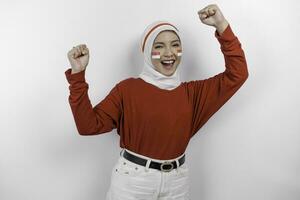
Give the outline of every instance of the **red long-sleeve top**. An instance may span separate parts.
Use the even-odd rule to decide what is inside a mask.
[[[172,159],[179,156],[184,153],[189,141],[208,120],[216,112],[232,97],[248,78],[248,70],[245,56],[238,39],[234,34],[229,24],[220,36],[216,29],[215,36],[220,43],[220,47],[225,59],[225,71],[214,76],[203,80],[194,80],[186,82],[182,82],[180,86],[172,90],[164,90],[144,81],[143,79],[131,77],[123,80],[117,83],[103,100],[93,107],[90,102],[88,95],[88,84],[85,80],[85,70],[71,75],[71,67],[65,72],[70,91],[69,101],[76,125],[78,131],[80,135],[93,135],[106,133],[111,131],[116,128],[117,133],[120,137],[120,148],[126,148],[140,154],[157,159]]]

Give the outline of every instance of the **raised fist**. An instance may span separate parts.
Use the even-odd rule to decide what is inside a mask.
[[[72,74],[75,73],[77,73],[86,69],[87,66],[89,61],[89,51],[86,45],[85,44],[81,44],[74,47],[68,52],[68,58],[72,68]]]
[[[211,4],[198,11],[199,19],[200,17],[201,22],[207,25],[213,26],[216,27],[226,22],[226,20],[223,15],[219,8],[216,4]]]

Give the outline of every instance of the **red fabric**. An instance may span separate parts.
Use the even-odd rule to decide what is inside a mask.
[[[203,80],[195,80],[181,83],[176,89],[170,90],[161,89],[147,82],[140,78],[128,78],[121,81],[114,86],[106,97],[94,107],[91,104],[88,95],[88,85],[85,80],[85,70],[75,74],[71,74],[71,68],[64,72],[69,83],[69,91],[70,89],[69,101],[78,132],[82,135],[95,135],[109,132],[116,128],[117,132],[120,136],[120,148],[124,147],[139,154],[158,159],[171,159],[179,156],[184,153],[189,141],[209,119],[216,112],[232,97],[248,78],[248,70],[245,56],[238,39],[232,31],[229,24],[220,37],[216,30],[215,35],[220,44],[220,48],[225,58],[225,71],[214,76]]]

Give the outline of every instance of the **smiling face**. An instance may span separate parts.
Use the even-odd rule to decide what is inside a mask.
[[[152,57],[151,59],[152,63],[155,67],[156,71],[160,72],[166,76],[171,76],[176,70],[181,60],[181,51],[182,49],[180,41],[177,35],[174,31],[172,31],[166,30],[168,31],[163,31],[158,34],[153,43],[152,50]]]

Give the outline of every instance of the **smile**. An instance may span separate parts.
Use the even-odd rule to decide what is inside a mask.
[[[161,63],[164,67],[168,69],[172,68],[175,62],[175,60],[163,60],[165,61],[161,61]]]

